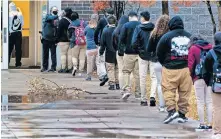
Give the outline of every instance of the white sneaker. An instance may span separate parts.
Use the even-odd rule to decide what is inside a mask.
[[[167,112],[165,107],[159,107],[159,111],[162,112]]]
[[[126,100],[130,97],[131,93],[127,92],[123,94],[122,98],[124,101],[128,101]]]

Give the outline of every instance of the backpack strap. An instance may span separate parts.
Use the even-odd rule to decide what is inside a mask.
[[[62,17],[67,20],[68,20],[70,24],[72,23],[71,20],[66,17]]]
[[[217,69],[219,64],[217,60],[217,56],[214,50],[212,49],[211,48],[210,53],[212,56],[214,60],[213,69],[213,70],[215,73]]]

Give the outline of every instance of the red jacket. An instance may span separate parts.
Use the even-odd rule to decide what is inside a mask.
[[[200,40],[196,42],[190,47],[188,55],[188,65],[191,75],[193,82],[197,80],[198,78],[195,74],[195,69],[196,65],[200,63],[200,57],[201,49],[208,50],[212,48],[212,45],[207,42],[203,40]]]

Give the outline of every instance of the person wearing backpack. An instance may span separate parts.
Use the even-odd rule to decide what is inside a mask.
[[[15,46],[15,49],[16,61],[15,65],[17,68],[21,66],[22,65],[21,61],[22,53],[21,45],[22,47],[22,30],[24,23],[23,16],[21,11],[17,11],[17,7],[16,7],[15,3],[11,2],[9,5],[9,48],[8,63],[10,63],[11,55],[12,52]]]
[[[148,106],[147,100],[148,100],[147,96],[147,92],[146,88],[147,84],[147,74],[148,68],[150,68],[151,84],[150,102],[150,106],[156,106],[156,99],[155,101],[156,93],[156,78],[155,73],[153,67],[154,62],[150,62],[151,58],[151,53],[145,50],[148,43],[151,32],[154,29],[155,25],[151,22],[150,21],[150,14],[148,11],[144,11],[140,13],[140,18],[141,24],[136,27],[133,34],[132,42],[132,46],[135,50],[139,52],[139,60],[138,58],[139,66],[139,70],[140,84],[141,100],[140,105],[143,106]]]
[[[51,58],[52,62],[51,69],[47,72],[55,72],[56,70],[57,63],[56,52],[56,43],[57,37],[58,19],[58,11],[57,7],[53,6],[50,10],[50,14],[47,14],[45,18],[44,25],[43,23],[42,36],[42,41],[41,39],[43,46],[43,65],[42,63],[43,69],[42,67],[41,72],[44,72],[48,70],[49,52],[49,48],[51,52]]]
[[[58,36],[57,34],[58,42],[58,46],[60,47],[61,53],[61,69],[57,72],[60,73],[69,73],[72,68],[72,64],[71,57],[72,59],[70,45],[70,41],[68,37],[68,28],[71,23],[71,21],[70,19],[73,12],[71,8],[67,8],[64,10],[65,14],[64,17],[59,21],[58,30]]]
[[[85,63],[86,55],[86,38],[84,32],[85,26],[86,28],[86,24],[83,20],[79,20],[79,16],[77,12],[73,12],[71,16],[71,20],[72,20],[71,24],[70,24],[68,29],[70,41],[70,46],[72,54],[72,59],[73,67],[72,74],[74,77],[78,68],[77,69],[78,62],[79,64],[79,71],[83,72]]]
[[[212,139],[221,139],[221,117],[220,119],[221,113],[221,32],[219,32],[214,35],[215,45],[209,52],[206,57],[204,63],[205,69],[207,74],[208,72],[209,76],[209,80],[210,81],[206,82],[212,92],[213,113],[213,130],[214,134],[212,137]],[[206,80],[208,79],[206,78],[205,78]]]
[[[207,86],[206,82],[208,82],[208,76],[205,72],[204,63],[206,56],[210,49],[212,49],[212,45],[206,41],[199,35],[194,35],[190,37],[188,60],[188,65],[193,82],[194,86],[197,103],[197,110],[199,118],[200,124],[197,130],[212,129],[212,125],[211,127],[212,121],[212,103],[211,92],[211,88]],[[204,119],[205,117],[204,114],[204,107],[206,104],[206,112],[208,124],[207,125]]]

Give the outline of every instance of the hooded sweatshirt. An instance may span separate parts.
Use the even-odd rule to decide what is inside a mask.
[[[213,73],[213,68],[214,60],[211,54],[212,53],[208,53],[205,59],[204,65],[207,72],[209,76],[208,81],[208,82],[206,81],[207,79],[205,81],[208,86],[211,86],[212,85]],[[216,55],[218,59],[219,64],[221,64],[221,32],[219,33],[217,33],[214,38],[215,40],[215,47],[213,47],[213,51],[214,50]]]
[[[169,27],[170,31],[164,35],[163,35],[158,44],[157,49],[157,53],[158,59],[161,64],[168,69],[179,69],[186,68],[188,65],[188,44],[190,41],[189,37],[190,39],[191,34],[184,30],[184,25],[182,19],[178,16],[174,16],[169,22]]]
[[[140,58],[144,60],[149,60],[147,61],[151,60],[151,53],[147,51],[146,47],[148,43],[151,32],[154,28],[155,27],[153,23],[149,22],[150,23],[146,23],[138,25],[135,29],[132,40],[132,46],[135,50],[139,52],[139,54]]]
[[[190,47],[188,57],[188,65],[191,75],[193,82],[194,82],[199,79],[196,75],[195,72],[196,65],[200,63],[200,55],[202,50],[206,50],[207,51],[211,49],[212,47],[213,46],[206,41],[204,40],[199,40],[197,41]]]
[[[24,24],[23,16],[21,12],[22,11],[17,11],[17,7],[16,6],[12,1],[9,5],[9,33],[17,32],[21,32],[22,30],[22,28]]]
[[[138,21],[130,21],[123,25],[122,29],[120,34],[119,45],[118,53],[122,55],[125,53],[126,54],[131,54],[135,55],[139,54],[138,50],[135,50],[132,46],[132,41],[133,35],[135,28],[141,23]]]

